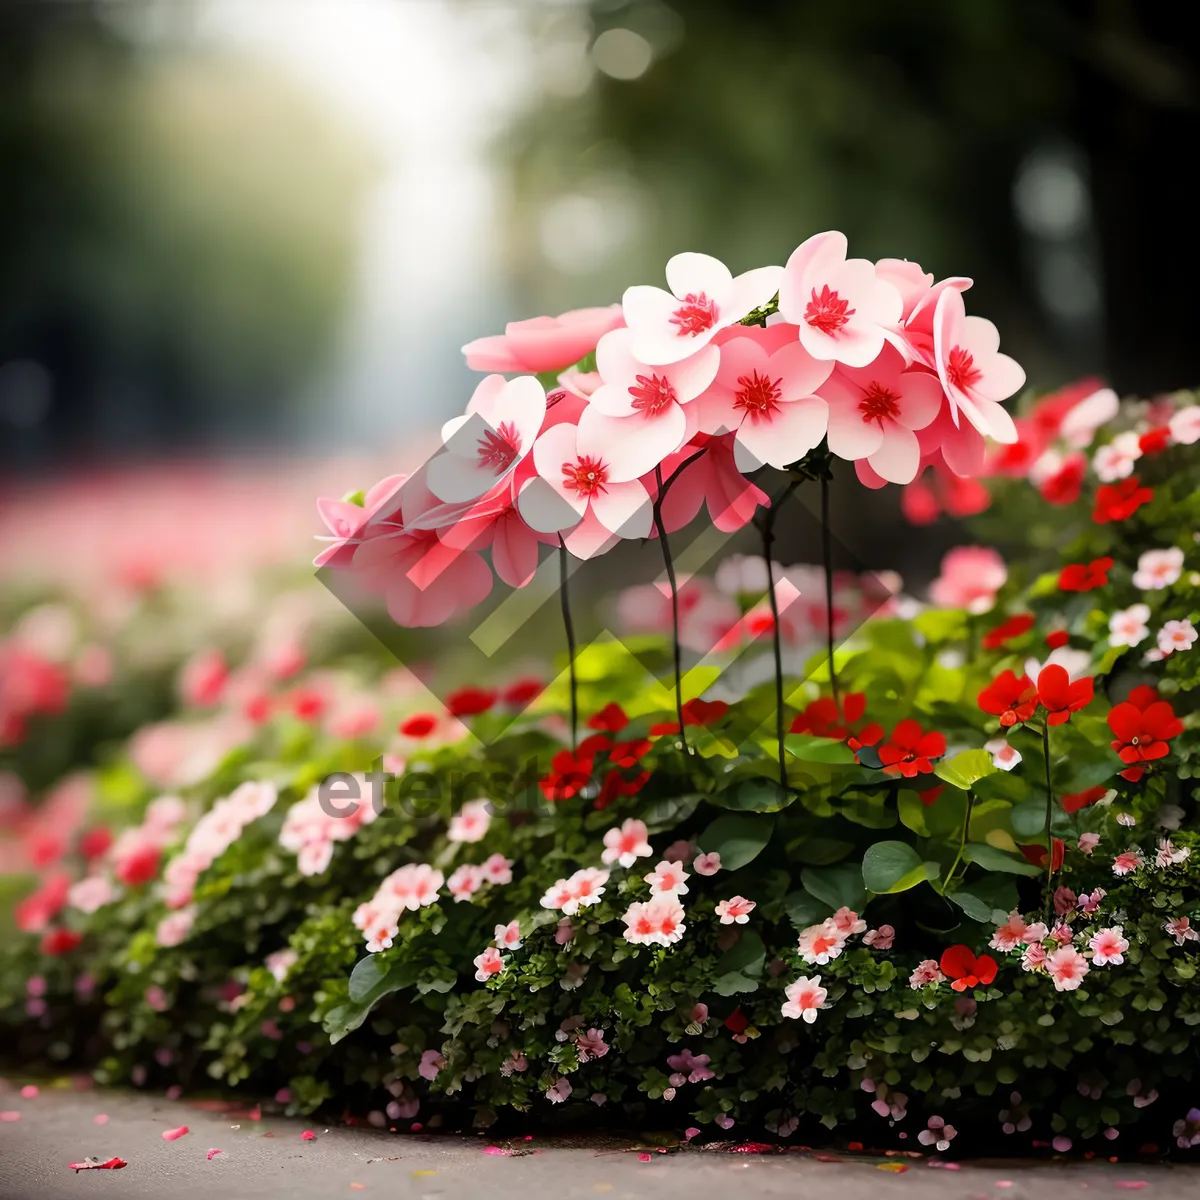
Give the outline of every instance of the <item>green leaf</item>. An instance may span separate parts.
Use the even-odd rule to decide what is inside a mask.
[[[875,843],[868,848],[864,856],[862,866],[862,876],[865,887],[870,891],[880,894],[907,890],[926,880],[925,864],[912,845],[899,841],[884,841]]]
[[[799,890],[787,895],[784,902],[785,910],[789,918],[798,931],[822,921],[832,914],[833,908],[828,904],[817,898],[806,890]]]
[[[843,795],[835,806],[835,811],[845,819],[868,828],[877,829],[893,828],[897,822],[896,812],[887,802],[887,794],[881,790],[849,792]]]
[[[788,844],[789,857],[807,865],[822,866],[838,862],[854,849],[853,843],[836,839],[820,837],[801,837]]]
[[[723,954],[716,964],[712,989],[719,995],[726,996],[756,990],[765,965],[766,950],[761,938],[756,932],[748,931],[743,933],[738,942]]]
[[[854,754],[844,742],[830,738],[825,738],[804,734],[788,734],[785,738],[785,749],[792,755],[799,760],[836,764],[854,764]]]
[[[844,906],[859,912],[866,903],[866,895],[861,870],[856,864],[840,864],[835,866],[804,868],[801,872],[801,881],[806,892],[833,910]]]
[[[948,898],[957,905],[972,919],[981,922],[987,922],[991,920],[992,906],[984,900],[965,890],[958,890],[949,894]]]
[[[935,767],[935,774],[944,781],[964,791],[968,790],[979,780],[995,773],[998,769],[993,765],[990,753],[982,749],[975,749],[960,753],[949,759],[942,759]]]
[[[709,798],[712,803],[720,807],[740,812],[754,812],[773,813],[789,806],[795,800],[795,795],[782,789],[776,780],[760,778],[742,780],[713,794]]]
[[[717,852],[721,855],[722,868],[726,870],[737,870],[754,860],[768,843],[775,826],[774,816],[730,813],[719,817],[709,825],[699,839],[700,848],[707,853]]]
[[[986,870],[1033,877],[1042,874],[1042,869],[1022,858],[1011,855],[996,847],[984,844],[969,844],[964,851],[964,857],[967,861],[975,863]]]
[[[925,805],[917,792],[907,789],[901,789],[898,795],[898,810],[900,822],[919,836],[928,836],[929,832],[925,817]]]
[[[1020,839],[1032,838],[1045,831],[1045,805],[1043,801],[1028,801],[1014,806],[1011,815],[1011,822],[1014,835]]]

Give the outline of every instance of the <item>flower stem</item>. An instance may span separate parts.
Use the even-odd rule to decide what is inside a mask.
[[[954,874],[960,863],[965,852],[965,847],[969,833],[969,827],[973,809],[974,799],[973,789],[967,791],[967,807],[962,828],[959,847],[955,859],[948,872],[941,892],[944,895],[952,880]]]
[[[567,642],[569,661],[571,746],[575,751],[577,740],[578,706],[576,668],[576,647],[574,626],[570,609],[568,583],[568,553],[561,533],[559,539],[560,599],[563,622]]]
[[[829,513],[829,476],[823,473],[821,480],[822,555],[825,580],[827,657],[832,696],[835,703],[840,708],[838,685],[834,661],[834,622],[832,558],[831,535]]]
[[[1053,804],[1053,794],[1051,780],[1051,767],[1048,722],[1043,722],[1042,737],[1045,771],[1045,781],[1047,794],[1046,813],[1046,831],[1047,851],[1045,897],[1046,923],[1049,924],[1052,912],[1053,841],[1052,828]]]
[[[658,494],[653,507],[653,517],[660,541],[665,569],[670,587],[672,620],[673,653],[676,709],[681,745],[685,755],[690,755],[691,751],[686,737],[682,695],[682,676],[681,649],[679,633],[679,611],[677,581],[667,533],[661,512],[662,501],[665,495],[661,466],[655,466],[655,472]]]

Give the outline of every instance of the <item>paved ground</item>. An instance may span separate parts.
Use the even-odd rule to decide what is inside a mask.
[[[75,1200],[94,1197],[245,1200],[284,1195],[290,1200],[319,1200],[359,1194],[428,1200],[572,1200],[605,1196],[615,1200],[727,1200],[731,1196],[826,1200],[925,1200],[1092,1200],[1146,1190],[1146,1200],[1190,1200],[1200,1194],[1200,1168],[1098,1163],[962,1163],[957,1170],[931,1166],[928,1160],[861,1158],[821,1161],[804,1153],[754,1154],[720,1152],[693,1146],[668,1155],[626,1142],[539,1139],[493,1143],[489,1139],[398,1134],[366,1128],[329,1128],[307,1122],[216,1111],[154,1097],[113,1093],[45,1090],[28,1098],[12,1085],[0,1094],[0,1199],[5,1200]],[[67,1164],[90,1157],[106,1160],[115,1155],[127,1161],[125,1169],[72,1172]],[[191,1132],[175,1141],[163,1141],[162,1132],[186,1124]],[[308,1142],[300,1135],[311,1127],[317,1138]]]

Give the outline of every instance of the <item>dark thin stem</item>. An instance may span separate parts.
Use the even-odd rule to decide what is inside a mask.
[[[965,852],[965,848],[969,832],[969,827],[973,809],[974,799],[974,792],[968,789],[967,798],[967,807],[961,832],[960,841],[956,857],[946,876],[945,884],[942,889],[943,894],[950,885],[955,871],[958,867]]]
[[[568,553],[563,539],[560,533],[559,537],[560,599],[563,622],[567,643],[569,659],[571,746],[575,751],[577,740],[578,708],[576,669],[576,651],[575,634],[569,601],[568,578]]]
[[[828,667],[832,694],[835,704],[840,707],[838,685],[834,660],[834,606],[833,602],[834,590],[832,566],[832,554],[829,509],[829,477],[822,474],[821,484],[822,555],[825,578],[827,650]]]
[[[661,502],[664,496],[664,485],[660,466],[656,466],[655,472],[658,489],[658,496],[653,507],[653,515],[661,546],[663,559],[670,589],[671,600],[676,709],[682,748],[685,754],[691,753],[686,734],[682,696],[682,668],[679,629],[679,612],[677,582],[667,533],[661,514]]]
[[[774,523],[780,506],[798,485],[798,481],[792,481],[764,513],[760,528],[762,536],[763,554],[767,566],[769,604],[773,619],[772,626],[775,675],[776,731],[778,747],[779,781],[781,789],[786,792],[787,786],[785,747],[782,652],[780,622],[773,570],[772,553],[774,538]]]
[[[1051,780],[1051,767],[1048,725],[1047,721],[1042,727],[1042,739],[1045,764],[1045,781],[1047,794],[1046,813],[1046,830],[1047,852],[1045,896],[1046,922],[1049,926],[1052,913],[1053,842],[1052,827],[1053,805],[1053,794]]]

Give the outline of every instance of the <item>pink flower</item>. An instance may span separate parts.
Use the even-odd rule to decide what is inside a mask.
[[[840,932],[847,937],[861,933],[868,927],[866,921],[860,918],[857,913],[843,905],[829,918]]]
[[[1130,476],[1137,461],[1143,454],[1137,433],[1125,432],[1120,434],[1111,442],[1097,450],[1092,459],[1092,466],[1098,478],[1105,483],[1113,483]]]
[[[984,748],[991,755],[993,766],[1006,771],[1012,771],[1022,760],[1022,756],[1016,748],[1009,744],[1006,738],[994,738],[984,744]]]
[[[418,1069],[419,1076],[432,1082],[446,1065],[446,1061],[442,1054],[436,1049],[428,1049],[423,1052]]]
[[[1096,932],[1090,940],[1089,946],[1092,951],[1092,962],[1094,966],[1113,965],[1122,965],[1124,961],[1124,953],[1129,947],[1129,941],[1123,937],[1123,927],[1119,925],[1114,927],[1102,929]]]
[[[770,504],[768,496],[738,470],[735,458],[734,435],[708,438],[698,434],[693,444],[703,444],[705,453],[685,468],[672,486],[662,506],[662,517],[667,531],[675,531],[689,524],[703,505],[707,505],[709,517],[720,532],[736,532],[750,522],[758,507]],[[690,444],[663,464],[664,479],[668,478],[684,459],[694,452]]]
[[[505,925],[495,925],[494,940],[499,948],[513,950],[519,949],[522,943],[521,939],[519,921],[514,920]]]
[[[679,941],[685,932],[684,910],[675,896],[667,894],[653,897],[649,902],[634,902],[622,917],[626,925],[624,940],[634,944],[655,944],[667,946]]]
[[[790,255],[779,290],[779,311],[784,320],[798,328],[800,342],[812,357],[853,367],[864,367],[880,355],[887,332],[900,325],[904,305],[899,291],[884,277],[878,276],[875,265],[866,259],[847,259],[848,244],[845,235],[835,230],[811,236]]]
[[[1057,991],[1072,991],[1078,989],[1089,970],[1089,963],[1073,946],[1065,945],[1049,954],[1045,960],[1045,967],[1051,978]]]
[[[713,876],[721,869],[721,855],[717,852],[699,854],[693,862],[693,869],[696,874],[703,876]]]
[[[1170,839],[1161,839],[1158,844],[1155,860],[1156,867],[1163,869],[1182,863],[1190,856],[1191,850],[1187,847],[1176,849]]]
[[[398,924],[395,919],[390,917],[380,917],[364,928],[363,932],[366,939],[366,949],[368,953],[378,953],[391,947],[399,932]]]
[[[1007,569],[1001,556],[993,549],[977,546],[961,546],[948,551],[942,560],[941,573],[930,587],[930,596],[938,606],[949,608],[962,608],[975,615],[987,612],[994,605],[997,592],[1003,587],[1008,577]]]
[[[1027,947],[1022,956],[1021,963],[1023,969],[1027,972],[1039,971],[1045,969],[1048,956],[1046,950],[1040,941],[1033,941]]]
[[[351,559],[360,532],[367,522],[407,480],[405,475],[390,475],[374,485],[366,494],[361,506],[350,501],[319,497],[317,504],[318,513],[329,531],[329,536],[319,536],[316,540],[330,543],[313,560],[313,566],[346,566]]]
[[[933,319],[934,351],[936,367],[957,426],[959,410],[979,432],[1001,443],[1016,443],[1018,436],[1012,417],[999,404],[1025,385],[1025,373],[1013,359],[998,352],[999,334],[992,322],[979,318],[966,316],[962,291],[947,287],[939,296]]]
[[[1074,911],[1078,904],[1078,897],[1073,890],[1065,886],[1061,886],[1055,890],[1053,897],[1053,905],[1055,913],[1060,916],[1064,916]]]
[[[532,449],[542,427],[547,407],[546,394],[538,380],[528,375],[507,381],[499,373],[488,376],[478,384],[464,414],[445,423],[442,428],[443,450],[430,460],[427,469],[427,481],[430,491],[443,502],[453,503],[474,500],[490,491],[512,474]]]
[[[68,893],[67,901],[70,906],[86,914],[91,914],[112,901],[116,894],[110,879],[103,875],[92,875],[72,885]]]
[[[1190,918],[1184,916],[1169,919],[1165,922],[1163,927],[1175,940],[1177,945],[1182,946],[1187,940],[1195,941],[1200,940],[1200,932],[1191,927]]]
[[[159,947],[170,948],[182,944],[191,931],[196,915],[195,908],[189,907],[171,913],[160,920],[156,928],[156,940]]]
[[[567,311],[557,317],[543,316],[508,323],[504,334],[476,339],[461,348],[471,370],[518,374],[540,374],[570,367],[594,350],[602,335],[622,324],[621,306],[615,305]]]
[[[456,902],[467,901],[482,887],[483,881],[481,868],[475,864],[461,864],[451,875],[447,881],[446,885],[451,895]]]
[[[491,823],[491,804],[485,798],[464,803],[458,814],[452,816],[447,833],[448,841],[455,843],[476,843],[483,839]]]
[[[1100,841],[1099,834],[1088,832],[1080,835],[1078,842],[1078,847],[1081,853],[1090,856]]]
[[[945,977],[941,971],[938,961],[933,959],[927,959],[920,962],[909,977],[909,988],[917,989],[937,984],[944,981]]]
[[[1119,409],[1119,398],[1111,388],[1104,387],[1091,393],[1080,400],[1067,411],[1059,428],[1059,436],[1073,448],[1083,448],[1090,444],[1097,430],[1117,416]]]
[[[821,442],[826,433],[828,405],[816,392],[828,380],[833,364],[817,361],[795,340],[787,326],[776,325],[764,330],[748,330],[724,340],[720,348],[721,362],[712,385],[698,403],[700,430],[711,435],[734,433],[734,462],[742,473],[753,471],[765,463],[780,468],[799,459]]]
[[[866,459],[873,471],[889,482],[907,484],[917,477],[921,459],[921,448],[914,431],[932,424],[942,406],[942,389],[937,377],[923,370],[905,371],[900,353],[888,345],[870,365],[860,368],[838,367],[820,389],[820,394],[828,403],[828,439],[831,452],[848,461]]]
[[[822,923],[808,927],[799,934],[799,952],[804,961],[811,964],[825,965],[840,955],[846,944],[846,936],[830,918]]]
[[[575,1043],[579,1061],[582,1064],[595,1059],[604,1057],[610,1049],[601,1030],[592,1027],[585,1033],[576,1034]]]
[[[513,879],[512,867],[514,862],[500,853],[496,853],[489,856],[480,867],[484,881],[495,886],[505,886],[511,883]]]
[[[877,950],[884,951],[891,949],[894,943],[895,933],[894,927],[885,924],[876,929],[868,930],[863,936],[863,944]]]
[[[620,827],[611,828],[605,832],[603,840],[605,848],[601,856],[604,863],[609,865],[616,863],[625,868],[631,868],[638,857],[650,857],[653,852],[649,844],[647,827],[643,821],[633,818],[627,818]]]
[[[582,908],[597,904],[602,897],[609,878],[609,872],[593,868],[582,868],[567,879],[558,881],[542,898],[541,906],[559,910],[568,916],[573,916]]]
[[[569,1081],[564,1078],[560,1078],[545,1091],[545,1098],[554,1104],[562,1103],[572,1094],[573,1088]]]
[[[1112,868],[1114,875],[1123,876],[1134,872],[1143,865],[1144,859],[1140,849],[1132,848],[1114,856]]]
[[[485,982],[503,971],[505,966],[504,960],[498,949],[494,947],[487,947],[482,953],[473,960],[476,968],[475,978],[480,982]]]
[[[923,1145],[933,1145],[938,1151],[946,1151],[957,1132],[955,1128],[947,1124],[944,1119],[939,1116],[931,1116],[928,1121],[927,1128],[918,1134],[918,1141]]]
[[[1180,409],[1173,414],[1168,423],[1172,439],[1176,444],[1187,445],[1192,445],[1200,440],[1200,406],[1191,405]]]
[[[713,1078],[714,1074],[709,1068],[710,1056],[703,1054],[694,1054],[687,1048],[683,1048],[680,1052],[667,1058],[667,1064],[673,1073],[671,1082],[677,1087],[687,1083],[701,1083]],[[675,1076],[679,1077],[677,1082]]]
[[[998,926],[989,943],[990,948],[1005,952],[1011,951],[1015,949],[1026,941],[1028,927],[1022,915],[1015,909],[1010,912],[1007,921]]]
[[[1134,586],[1143,590],[1161,590],[1173,584],[1180,578],[1184,560],[1184,551],[1178,547],[1145,551],[1139,556],[1137,569],[1132,578]]]
[[[781,1012],[784,1017],[799,1019],[811,1024],[816,1021],[818,1011],[825,1006],[828,991],[820,986],[821,976],[809,977],[801,976],[785,988],[787,999],[781,1007]]]
[[[1191,648],[1197,639],[1197,632],[1189,619],[1167,621],[1157,634],[1157,639],[1158,648],[1164,656],[1177,651],[1185,651]]]
[[[689,893],[686,880],[690,877],[680,864],[665,860],[660,862],[653,872],[643,877],[650,886],[652,895],[666,894],[681,895]]]
[[[1109,642],[1112,647],[1123,646],[1132,647],[1137,645],[1149,635],[1148,620],[1150,616],[1150,607],[1143,603],[1137,603],[1125,609],[1114,612],[1109,619]]]
[[[1093,915],[1098,911],[1103,900],[1107,894],[1103,888],[1096,888],[1090,893],[1081,894],[1079,898],[1081,911],[1086,915]]]
[[[729,899],[720,901],[716,906],[715,911],[722,925],[739,924],[746,924],[749,919],[749,915],[756,907],[756,903],[739,896],[735,896]]]
[[[209,707],[220,701],[229,672],[224,656],[216,647],[210,647],[199,651],[183,666],[179,682],[180,695],[185,705],[193,707]]]
[[[670,292],[651,286],[638,285],[626,289],[622,301],[623,315],[632,335],[629,349],[639,362],[655,365],[674,364],[704,348],[720,330],[734,324],[752,311],[767,304],[778,290],[783,269],[772,266],[751,270],[735,278],[721,262],[705,254],[685,253],[672,256],[665,269]]]
[[[518,498],[519,512],[532,529],[543,534],[572,530],[564,539],[575,557],[588,558],[606,549],[617,538],[643,538],[649,535],[652,522],[652,503],[644,485],[638,480],[619,482],[613,478],[602,438],[588,436],[584,430],[566,420],[548,428],[534,444],[533,459],[538,475],[525,486]]]
[[[266,956],[263,964],[277,982],[282,982],[290,969],[298,959],[298,951],[289,947],[285,947]]]
[[[707,389],[715,377],[722,354],[711,343],[685,359],[662,366],[650,366],[637,360],[630,351],[631,332],[622,328],[605,335],[597,350],[597,366],[604,383],[592,393],[579,422],[580,436],[588,445],[603,445],[611,479],[626,482],[651,472],[696,432],[697,416],[687,405]]]
[[[1070,926],[1064,923],[1058,922],[1050,932],[1050,939],[1055,942],[1057,946],[1063,946],[1069,944],[1072,940],[1072,932]]]

